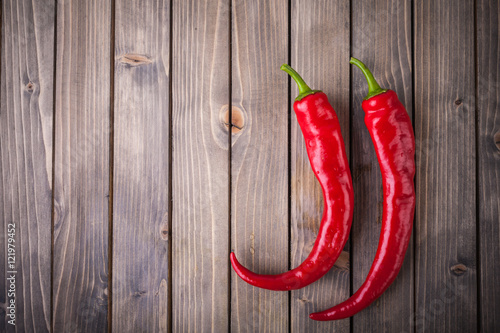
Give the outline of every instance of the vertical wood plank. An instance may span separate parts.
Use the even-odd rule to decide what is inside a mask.
[[[54,36],[55,5],[53,1],[6,1],[1,2],[1,75],[0,142],[0,244],[3,256],[0,261],[0,302],[2,306],[0,313],[0,332],[49,332],[51,324],[50,298],[52,163]],[[15,327],[6,322],[13,318],[6,315],[12,311],[7,308],[13,298],[15,302]],[[11,275],[15,276],[15,298],[8,296],[11,287],[7,280]],[[7,256],[8,249],[15,249],[15,263],[9,263]],[[12,235],[13,243],[7,241]]]
[[[500,112],[498,108],[500,104],[500,70],[498,66],[500,62],[500,6],[497,0],[479,0],[477,4],[477,36],[478,92],[477,96],[478,122],[477,126],[478,148],[479,219],[480,271],[480,317],[482,332],[496,332],[500,327],[500,288],[500,268],[498,264],[500,260],[500,138]]]
[[[125,0],[116,2],[115,15],[115,77],[114,120],[113,207],[112,308],[112,329],[118,332],[154,332],[165,331],[169,326],[168,310],[169,240],[169,212],[168,208],[169,174],[169,107],[170,1],[161,0],[135,1]]]
[[[57,9],[56,118],[55,141],[54,235],[53,302],[54,331],[74,332],[87,331],[99,332],[107,329],[108,291],[108,218],[109,172],[110,57],[111,1],[58,1]]]
[[[326,93],[339,118],[346,147],[346,151],[349,155],[349,68],[348,64],[350,43],[349,34],[350,8],[348,0],[339,2],[293,0],[291,4],[291,64],[304,78],[311,88],[321,90]],[[296,267],[308,256],[316,239],[323,212],[323,200],[321,188],[313,172],[308,158],[303,136],[292,108],[291,126],[291,266]],[[350,294],[349,244],[333,268],[317,282],[299,290],[291,291],[291,332],[322,332],[326,331],[349,332],[350,328],[349,318],[341,321],[321,322],[313,321],[308,318],[310,313],[328,308],[348,298]],[[291,94],[292,102],[299,92],[292,80]]]
[[[229,249],[228,238],[228,130],[224,123],[224,116],[229,99],[229,4],[227,0],[215,1],[173,0],[173,53],[172,86],[173,155],[172,166],[173,206],[172,237],[173,265],[172,269],[173,287],[172,294],[173,332],[228,332],[228,261]]]
[[[411,68],[412,64],[411,35],[411,1],[353,1],[352,6],[352,55],[365,63],[371,70],[381,86],[395,91],[411,117],[412,113],[412,81]],[[351,167],[353,179],[355,198],[354,217],[352,231],[352,254],[353,294],[362,285],[372,265],[380,238],[383,209],[383,193],[381,172],[372,141],[364,122],[365,114],[360,105],[368,92],[368,87],[365,79],[360,70],[352,66],[352,146],[353,158]],[[397,278],[385,293],[368,308],[353,317],[353,332],[370,332],[374,327],[386,332],[412,332],[410,318],[413,311],[414,270],[413,259],[413,241],[408,248],[403,266]]]
[[[417,200],[416,207],[416,304],[415,315],[412,319],[416,331],[441,332],[445,331],[470,332],[477,330],[476,232],[475,107],[474,58],[474,1],[415,1],[414,15],[415,19],[415,101],[416,175]]]
[[[288,1],[233,1],[232,20],[232,90],[233,120],[239,120],[241,129],[232,135],[232,247],[241,263],[253,271],[266,274],[275,274],[288,270],[288,121],[288,76],[278,68],[288,60]],[[265,290],[248,285],[231,270],[232,293],[231,318],[231,329],[235,331],[258,331],[283,332],[289,329],[288,293]]]

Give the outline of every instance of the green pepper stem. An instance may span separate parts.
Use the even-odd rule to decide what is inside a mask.
[[[312,90],[305,82],[302,78],[292,67],[287,64],[284,64],[279,68],[289,74],[294,80],[297,84],[299,89],[299,94],[295,100],[298,101],[309,95],[320,91],[318,90]]]
[[[350,60],[350,64],[353,64],[359,68],[363,73],[365,77],[368,84],[368,88],[369,90],[368,94],[365,98],[365,100],[367,100],[375,96],[385,92],[388,90],[386,89],[382,89],[377,82],[374,77],[370,70],[359,60],[351,56]]]

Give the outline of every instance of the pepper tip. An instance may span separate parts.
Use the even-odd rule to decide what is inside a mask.
[[[313,313],[309,314],[309,317],[310,319],[318,321],[319,320],[318,315],[317,313]]]

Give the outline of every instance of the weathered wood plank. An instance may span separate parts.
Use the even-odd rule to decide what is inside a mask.
[[[339,118],[346,147],[346,152],[349,154],[349,46],[349,1],[334,2],[294,0],[291,5],[291,64],[304,78],[313,89],[320,89],[326,93]],[[321,188],[313,172],[309,162],[303,136],[292,108],[291,126],[291,266],[296,267],[308,256],[316,238],[323,213],[323,201]],[[349,332],[350,328],[349,319],[340,321],[322,322],[313,321],[308,318],[310,313],[328,308],[348,298],[350,294],[349,243],[333,269],[317,282],[300,290],[292,291],[291,298],[291,332]],[[292,103],[298,90],[292,80],[291,93]]]
[[[0,302],[2,306],[0,313],[0,332],[48,332],[51,326],[50,299],[52,163],[54,36],[55,5],[53,1],[6,1],[1,2],[1,75],[0,142],[0,246],[4,255],[0,261]],[[15,299],[15,327],[6,322],[12,318],[6,315],[11,299]],[[7,244],[14,245],[15,255],[15,263],[10,267],[7,256]],[[15,298],[7,295],[11,287],[6,278],[15,275]],[[8,229],[14,229],[13,244],[7,241],[13,231]]]
[[[232,91],[233,119],[239,119],[242,130],[232,136],[232,247],[241,263],[250,269],[260,273],[273,274],[282,272],[288,269],[288,119],[288,76],[278,68],[288,60],[288,1],[281,0],[272,2],[262,1],[233,1],[232,20]],[[287,332],[289,326],[288,293],[265,290],[253,287],[242,281],[231,269],[231,297],[231,329],[235,331],[254,331]]]
[[[412,60],[411,39],[411,3],[407,1],[388,1],[353,1],[352,6],[352,55],[365,63],[372,71],[381,86],[395,91],[411,117],[412,113],[412,83],[411,68]],[[352,231],[352,255],[353,293],[362,285],[371,267],[378,245],[380,235],[383,209],[383,193],[381,172],[372,141],[364,122],[365,114],[361,107],[361,103],[369,91],[365,78],[357,68],[353,67],[352,72],[352,167],[351,165],[355,197],[354,215]],[[413,312],[414,269],[413,260],[413,241],[407,249],[405,261],[397,278],[385,293],[368,308],[353,317],[353,332],[369,332],[375,327],[386,332],[411,332],[410,317]]]
[[[173,332],[228,332],[228,257],[229,253],[228,220],[228,133],[223,118],[229,99],[229,9],[229,2],[225,0],[220,1],[174,0],[173,5],[173,57],[172,80],[173,151],[172,170],[173,201],[172,242],[173,259],[172,274],[173,282],[172,299],[173,315]]]
[[[57,9],[56,100],[54,215],[54,238],[53,301],[54,331],[75,332],[86,331],[99,332],[107,330],[108,292],[108,221],[109,171],[110,57],[111,1],[59,1]]]
[[[114,118],[113,209],[112,306],[112,329],[118,332],[155,332],[164,331],[169,327],[168,306],[169,243],[170,239],[168,202],[169,180],[169,90],[170,32],[170,1],[158,0],[150,0],[139,3],[132,1],[117,1],[115,11],[115,79]]]
[[[416,180],[417,197],[415,226],[416,238],[416,304],[415,315],[412,321],[417,332],[471,332],[477,329],[476,227],[475,114],[474,51],[474,10],[473,1],[442,1],[416,1],[414,10],[415,26],[415,94]]]
[[[484,332],[494,332],[500,330],[500,288],[500,268],[498,264],[500,260],[500,139],[500,70],[498,66],[500,62],[500,6],[497,0],[479,0],[477,4],[477,36],[478,92],[477,96],[478,122],[477,126],[478,148],[479,217],[480,273],[480,293],[481,311],[480,316],[481,327]]]

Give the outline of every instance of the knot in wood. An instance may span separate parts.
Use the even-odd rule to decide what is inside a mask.
[[[499,152],[500,152],[500,131],[497,131],[494,135],[494,141],[495,145]]]
[[[137,290],[139,291],[136,291],[131,295],[135,298],[139,298],[146,294],[146,291],[142,290]]]
[[[168,235],[169,237],[168,230],[168,226],[165,226],[161,231],[161,236],[162,240],[168,240]]]
[[[231,127],[231,133],[234,134],[238,133],[244,129],[244,118],[243,113],[241,109],[235,106],[231,106],[231,112],[229,109],[228,105],[225,105],[220,109],[223,114],[222,120],[227,130]]]
[[[300,303],[304,304],[312,302],[305,296],[301,296],[303,297],[297,299]]]
[[[136,67],[151,64],[152,60],[148,56],[139,54],[128,53],[119,57],[119,61],[124,64],[129,66],[130,67]]]
[[[459,264],[452,266],[450,269],[454,274],[458,276],[462,275],[468,270],[466,266],[462,264]]]
[[[32,93],[34,89],[34,85],[30,80],[30,83],[29,81],[27,85],[26,83],[26,90],[31,93],[31,91]]]

